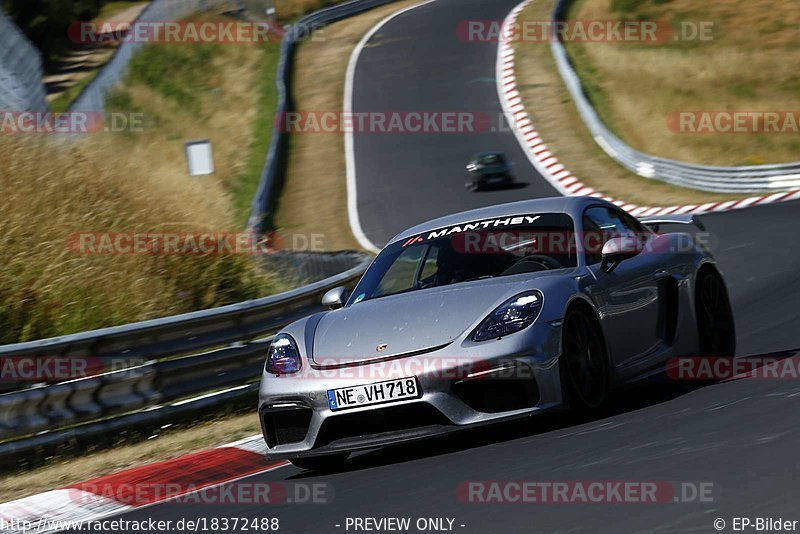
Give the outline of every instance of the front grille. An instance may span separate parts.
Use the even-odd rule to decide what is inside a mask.
[[[525,379],[519,378],[483,378],[462,381],[454,384],[452,390],[462,401],[476,411],[484,413],[497,413],[535,407],[539,400],[539,391],[534,378]]]
[[[305,407],[291,407],[293,408],[266,409],[261,412],[261,418],[262,430],[267,443],[270,448],[280,445],[300,442],[304,440],[308,432],[312,416],[312,412],[311,408]]]
[[[392,432],[407,430],[433,425],[450,425],[454,424],[438,410],[427,403],[422,402],[348,414],[342,414],[329,417],[322,424],[315,446],[320,447],[345,438],[357,438]]]

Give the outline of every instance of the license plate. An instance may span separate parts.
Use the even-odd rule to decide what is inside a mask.
[[[416,378],[405,378],[370,384],[329,390],[327,394],[330,408],[334,411],[363,406],[379,404],[420,397],[421,391],[417,382]]]

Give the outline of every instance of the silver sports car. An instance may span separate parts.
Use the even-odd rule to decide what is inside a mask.
[[[326,469],[345,461],[349,452],[412,440],[563,407],[591,411],[603,406],[613,386],[661,371],[669,358],[686,355],[733,355],[735,348],[734,321],[722,272],[696,233],[657,233],[658,224],[693,221],[683,216],[639,221],[613,204],[595,198],[569,197],[524,201],[474,210],[433,220],[400,233],[378,255],[351,294],[344,287],[329,291],[322,302],[330,310],[299,320],[278,333],[270,347],[260,388],[259,413],[270,459],[288,459],[301,468]]]

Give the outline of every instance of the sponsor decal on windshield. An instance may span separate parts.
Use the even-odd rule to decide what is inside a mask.
[[[430,240],[462,233],[480,230],[487,230],[495,228],[505,228],[532,224],[542,216],[538,215],[520,215],[511,217],[497,218],[480,221],[464,223],[430,231],[407,239],[402,245],[404,248],[413,244],[420,243]]]

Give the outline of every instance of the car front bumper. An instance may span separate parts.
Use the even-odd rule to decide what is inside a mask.
[[[560,328],[545,323],[532,325],[524,335],[520,333],[498,340],[480,343],[461,341],[431,352],[370,363],[336,368],[322,368],[306,363],[300,373],[278,377],[265,373],[260,386],[259,416],[270,459],[281,459],[349,452],[437,436],[463,429],[523,416],[563,406],[563,401],[557,356],[560,352]],[[333,412],[328,404],[328,390],[414,376],[423,394],[417,398],[370,406],[362,406]]]

